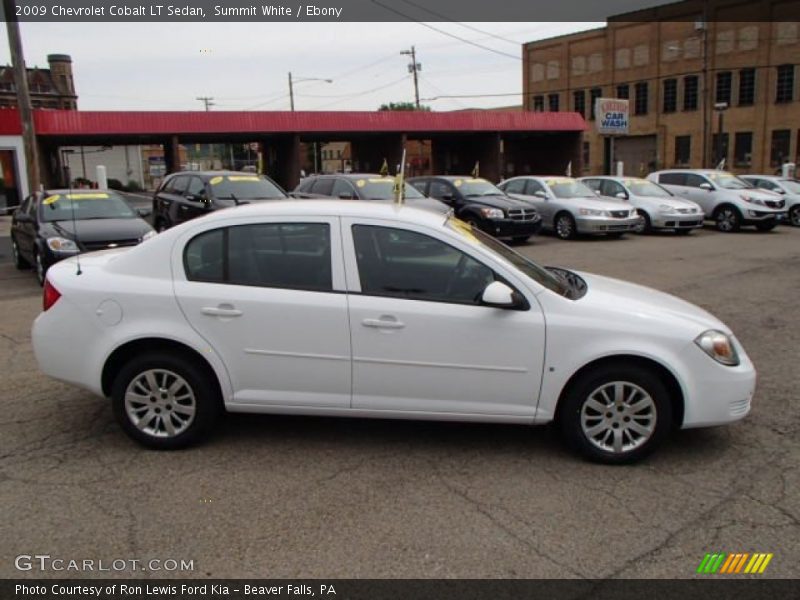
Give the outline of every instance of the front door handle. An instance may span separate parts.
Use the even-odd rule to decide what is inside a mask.
[[[366,327],[385,329],[401,329],[405,327],[404,323],[399,321],[393,317],[382,317],[378,319],[364,319],[361,324]]]
[[[210,316],[227,317],[238,317],[243,314],[241,310],[235,309],[231,304],[222,304],[215,307],[203,307],[201,310],[202,314]]]

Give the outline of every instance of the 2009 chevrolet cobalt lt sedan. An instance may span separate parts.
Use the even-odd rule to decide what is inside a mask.
[[[80,275],[72,258],[50,269],[44,292],[44,309],[33,325],[33,344],[40,368],[49,375],[111,398],[118,423],[135,440],[153,448],[173,449],[195,442],[210,430],[222,411],[538,424],[556,420],[568,444],[590,459],[610,463],[632,462],[652,452],[672,429],[725,424],[748,414],[757,374],[733,332],[712,315],[675,297],[640,286],[591,274],[541,267],[481,231],[453,217],[403,206],[328,200],[250,205],[207,215],[174,228],[131,249],[106,251],[81,257]]]

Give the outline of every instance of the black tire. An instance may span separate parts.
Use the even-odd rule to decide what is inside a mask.
[[[19,251],[18,245],[14,237],[11,235],[12,260],[16,269],[21,270],[25,270],[30,268],[31,266],[29,262],[23,258]]]
[[[800,204],[799,204],[792,207],[789,211],[788,215],[789,219],[788,220],[791,225],[796,227],[800,227]]]
[[[37,281],[41,287],[44,285],[48,267],[44,262],[41,254],[38,249],[34,249],[33,257],[34,261],[33,267],[36,275]]]
[[[208,435],[223,412],[222,400],[219,396],[218,385],[208,367],[181,355],[172,355],[158,350],[137,356],[124,365],[116,377],[112,386],[111,397],[115,418],[125,433],[135,441],[147,447],[159,450],[174,450],[187,447],[200,441]],[[145,378],[146,372],[154,372],[155,381],[160,387],[161,396],[156,398],[137,386],[136,381]],[[181,419],[190,419],[184,428],[173,435],[166,433],[161,437],[158,433],[143,430],[148,424],[156,426],[150,429],[167,429],[167,421],[175,428],[176,423],[182,423]],[[176,380],[167,378],[159,380],[159,375],[167,373],[181,378],[186,385],[177,387],[175,394],[165,396],[166,385]],[[129,388],[138,391],[144,401],[127,405],[125,396]],[[181,397],[187,389],[193,394],[194,416],[188,417],[187,400]],[[138,427],[128,413],[129,406],[141,415],[142,428]]]
[[[512,238],[513,243],[521,244],[527,242],[530,238],[532,236],[517,236]]]
[[[714,212],[713,218],[715,222],[715,226],[718,231],[725,233],[731,233],[740,231],[743,218],[740,212],[735,206],[729,204],[725,204],[718,207]]]
[[[562,212],[557,214],[554,220],[553,229],[557,237],[563,240],[570,240],[575,238],[577,234],[577,230],[574,218],[567,212]]]
[[[660,379],[653,371],[639,366],[621,363],[600,366],[585,373],[566,390],[560,402],[557,415],[558,424],[567,445],[588,460],[609,464],[628,464],[641,460],[654,451],[664,440],[672,428],[672,405],[666,388]],[[607,412],[597,411],[590,404],[594,405],[599,390],[615,382],[624,382],[622,397],[632,401],[628,406],[635,406],[646,397],[639,392],[644,392],[651,401],[645,410],[629,412],[624,399],[621,405],[614,401]],[[612,441],[619,436],[622,450],[618,452],[601,447],[607,441],[596,439],[610,432]],[[647,437],[629,429],[636,424],[640,429],[653,420],[651,431]],[[584,422],[590,432],[593,426],[602,428],[593,438],[584,431]],[[627,432],[628,448],[624,447]]]
[[[637,213],[642,219],[642,227],[636,230],[636,233],[643,234],[652,232],[652,225],[651,220],[647,212],[643,210],[638,210]]]
[[[777,221],[773,220],[769,220],[771,221],[760,222],[756,224],[756,230],[763,232],[767,232],[773,230],[777,225]]]

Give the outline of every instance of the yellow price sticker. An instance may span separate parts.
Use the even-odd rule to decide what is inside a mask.
[[[366,185],[366,181],[363,179],[361,179],[356,182],[357,187],[362,188]]]
[[[385,177],[387,178],[373,178],[369,179],[370,184],[371,183],[393,183],[394,179],[390,177]]]
[[[57,195],[53,195],[49,196],[43,200],[43,205],[48,205],[52,204],[60,199],[61,195],[55,194]]]
[[[456,187],[460,187],[463,183],[464,182],[460,179],[458,179],[454,181],[454,184]]]
[[[478,239],[473,233],[471,225],[457,218],[451,218],[449,222],[456,231],[469,242],[475,244],[481,244]]]
[[[259,178],[256,176],[228,176],[228,180],[232,182],[247,181],[259,181]]]
[[[108,199],[110,196],[106,193],[71,193],[64,196],[68,199],[73,200],[96,199]]]
[[[221,176],[216,176],[209,180],[210,185],[216,185],[222,182],[225,179]]]

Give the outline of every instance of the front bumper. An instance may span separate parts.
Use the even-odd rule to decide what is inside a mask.
[[[704,214],[702,212],[690,214],[682,213],[660,214],[650,220],[653,228],[678,229],[685,229],[698,228],[702,227],[705,219]]]
[[[593,234],[616,233],[632,232],[636,230],[640,223],[640,217],[615,218],[607,217],[579,216],[575,220],[578,233],[585,234]]]
[[[762,210],[756,209],[748,209],[743,213],[744,224],[754,224],[766,222],[773,220],[781,221],[787,219],[787,212],[785,211]]]
[[[486,221],[488,232],[498,238],[530,236],[535,234],[542,228],[542,221],[540,217],[535,220],[530,220],[526,221],[511,219],[502,219]]]

